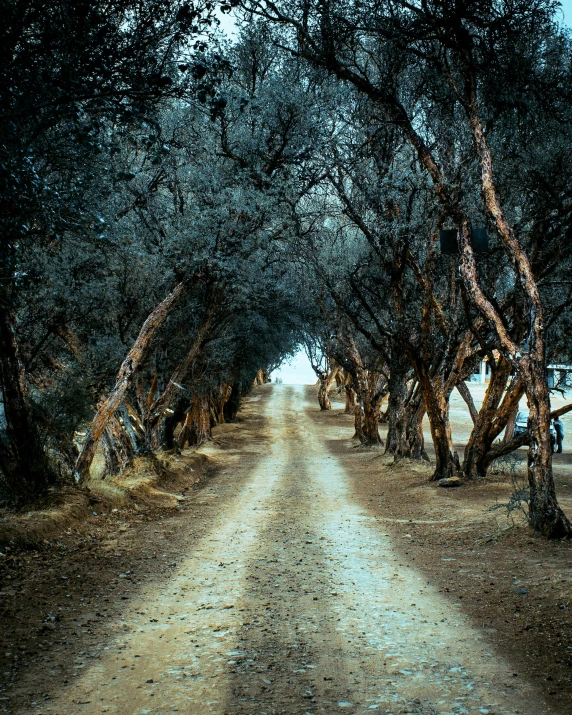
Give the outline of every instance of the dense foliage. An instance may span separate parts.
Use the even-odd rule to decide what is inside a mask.
[[[547,365],[570,360],[572,165],[569,34],[558,25],[558,3],[547,0],[458,0],[350,2],[244,0],[221,8],[232,12],[238,32],[231,42],[219,34],[213,5],[158,1],[60,2],[0,3],[4,20],[0,57],[0,266],[0,371],[4,416],[0,445],[0,494],[5,503],[20,505],[58,483],[87,479],[95,451],[102,446],[108,474],[125,467],[134,455],[208,440],[213,423],[235,417],[241,395],[300,345],[305,345],[320,381],[320,404],[326,409],[332,381],[343,384],[361,442],[380,443],[379,420],[388,422],[386,450],[397,457],[427,458],[420,422],[428,415],[436,459],[435,478],[483,476],[492,460],[528,442],[531,522],[549,536],[570,535],[570,524],[557,505],[551,470]],[[456,387],[466,399],[475,425],[462,461],[453,450],[448,417],[448,398]],[[464,384],[484,357],[492,368],[489,390],[479,411]],[[510,433],[519,400],[526,393],[530,407],[529,432],[516,438]],[[440,231],[453,230],[459,253],[445,256],[440,249]],[[490,251],[473,250],[472,229],[487,229]]]

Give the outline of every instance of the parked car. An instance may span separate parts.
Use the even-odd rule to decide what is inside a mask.
[[[516,437],[526,432],[528,425],[528,421],[529,413],[526,411],[519,411],[517,415],[513,436]],[[551,421],[550,426],[550,433],[552,448],[553,452],[555,450],[556,442],[556,431]]]

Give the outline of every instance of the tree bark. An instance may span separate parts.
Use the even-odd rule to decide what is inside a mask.
[[[176,368],[161,395],[150,405],[143,421],[148,445],[150,449],[158,449],[161,441],[162,424],[165,412],[184,389],[183,384],[194,362],[199,355],[206,339],[216,307],[213,303],[197,332],[185,357]]]
[[[431,432],[435,453],[435,470],[430,480],[435,481],[445,478],[450,478],[458,475],[460,468],[458,456],[453,449],[452,438],[449,417],[448,398],[443,385],[435,385],[431,379],[426,365],[421,360],[417,360],[416,370],[424,400],[425,409],[429,419]]]
[[[501,355],[496,363],[493,358],[489,361],[491,368],[491,377],[487,387],[481,408],[477,414],[470,437],[465,449],[462,471],[465,479],[472,479],[486,476],[487,463],[485,458],[491,447],[493,442],[503,429],[498,427],[502,421],[508,420],[513,404],[517,404],[522,394],[521,383],[517,381],[514,385],[514,390],[507,393],[502,408],[499,412],[499,405],[505,391],[512,369],[512,363]]]
[[[240,382],[233,382],[228,400],[224,403],[223,411],[226,423],[234,421],[240,408],[242,392]]]
[[[201,393],[194,396],[187,414],[183,428],[179,437],[179,447],[184,448],[187,443],[192,446],[199,446],[207,442],[212,440],[212,436],[210,418],[210,413],[209,398],[207,393]]]
[[[391,359],[389,384],[388,427],[385,454],[393,454],[397,458],[408,456],[409,448],[407,444],[406,403],[408,393],[407,380],[409,365],[399,349],[396,347],[392,350]]]
[[[471,128],[481,168],[481,176],[485,206],[495,224],[506,250],[514,265],[524,292],[527,298],[530,318],[529,345],[528,353],[521,354],[514,344],[503,335],[504,326],[497,330],[505,348],[516,363],[517,369],[524,382],[529,406],[529,422],[530,442],[528,460],[528,477],[530,488],[529,519],[533,528],[549,538],[572,537],[572,525],[560,507],[556,498],[552,467],[552,447],[550,435],[550,403],[546,372],[545,321],[541,295],[529,261],[504,213],[498,195],[494,178],[492,158],[479,115],[476,80],[473,73],[471,60],[468,56],[464,66],[466,99],[465,108]]]
[[[545,372],[545,361],[535,361],[529,358],[521,368],[521,373],[525,375],[526,389],[529,411],[528,430],[530,434],[530,441],[528,457],[528,479],[530,488],[529,519],[532,527],[548,538],[562,538],[572,536],[572,525],[560,507],[556,497],[552,467],[552,447],[549,428],[550,420],[550,401]]]
[[[474,424],[477,421],[479,412],[476,408],[474,401],[469,389],[464,380],[462,380],[457,383],[456,388],[468,407],[471,418]]]
[[[172,292],[159,303],[146,319],[135,342],[122,364],[114,387],[98,409],[82,445],[75,467],[77,478],[82,482],[88,478],[91,464],[100,439],[111,418],[120,405],[132,381],[134,375],[144,357],[154,335],[165,321],[174,308],[189,291],[191,286],[191,280],[186,280],[179,283]]]
[[[130,437],[121,424],[118,418],[114,415],[110,419],[106,428],[103,434],[102,445],[105,462],[105,475],[114,475],[124,470],[130,463],[135,453],[132,444]]]
[[[416,399],[412,398],[407,405],[405,421],[406,423],[406,446],[402,456],[417,460],[423,459],[428,462],[430,461],[425,449],[423,430],[423,420],[425,413],[425,407],[421,393]]]
[[[354,434],[352,439],[356,439],[363,443],[365,439],[363,429],[363,413],[361,403],[357,400],[354,410]]]
[[[344,414],[351,414],[354,412],[356,401],[356,394],[351,382],[347,382],[344,384],[345,396],[345,405]]]
[[[12,311],[5,306],[0,306],[0,376],[6,425],[6,440],[0,439],[0,466],[4,479],[5,488],[14,504],[19,505],[41,494],[57,477],[52,469],[30,407],[24,368],[21,358],[15,330],[15,320]]]

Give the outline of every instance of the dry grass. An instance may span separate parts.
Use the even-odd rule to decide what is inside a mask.
[[[176,509],[183,498],[177,492],[200,481],[209,468],[209,461],[206,456],[188,450],[180,455],[164,453],[158,456],[138,457],[122,474],[103,480],[94,475],[82,488],[70,486],[51,490],[39,501],[30,505],[25,512],[0,511],[0,547],[7,544],[30,548],[57,535],[79,521],[83,521],[92,513],[106,513],[129,504],[140,504],[161,509]]]

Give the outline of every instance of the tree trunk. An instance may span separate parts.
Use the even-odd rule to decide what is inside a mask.
[[[330,385],[329,374],[324,379],[320,379],[320,383],[318,393],[318,400],[320,407],[321,411],[331,410],[331,402],[328,395]]]
[[[521,368],[521,372],[526,382],[526,392],[529,408],[529,416],[528,427],[530,435],[530,443],[528,457],[528,479],[530,488],[529,519],[533,528],[549,538],[563,538],[572,536],[572,525],[560,507],[556,498],[552,466],[552,447],[550,435],[550,401],[545,372],[545,361],[536,362],[529,359]]]
[[[384,444],[379,434],[378,426],[379,418],[379,403],[374,399],[365,398],[363,412],[364,410],[362,444],[371,446]]]
[[[117,417],[113,416],[109,421],[103,435],[102,446],[106,465],[105,472],[106,475],[114,475],[124,470],[130,463],[135,453],[133,449],[131,439]]]
[[[417,371],[426,411],[429,419],[433,445],[434,446],[436,466],[430,481],[435,481],[445,478],[450,478],[458,475],[460,468],[458,456],[453,450],[452,438],[449,419],[448,398],[441,383],[434,385],[424,364],[418,361],[416,371]]]
[[[132,448],[132,451],[137,455],[140,451],[140,447],[138,438],[136,433],[131,422],[130,416],[125,404],[122,404],[117,412],[120,415],[123,427],[125,430],[130,440]]]
[[[354,410],[354,426],[355,430],[352,439],[356,439],[363,443],[365,438],[363,428],[363,413],[361,403],[357,400]]]
[[[464,380],[460,380],[457,384],[456,387],[459,393],[465,402],[469,410],[470,415],[473,422],[474,423],[478,420],[478,411],[475,406],[473,398],[469,388]]]
[[[194,396],[187,414],[183,428],[179,437],[179,447],[184,448],[187,443],[192,446],[199,446],[207,442],[212,440],[211,426],[210,421],[210,413],[209,398],[207,393],[201,393]]]
[[[350,382],[349,385],[347,382],[344,386],[345,392],[345,405],[344,414],[352,414],[354,411],[356,403],[356,394]]]
[[[417,460],[423,459],[428,462],[430,461],[425,449],[424,442],[423,428],[422,424],[425,413],[425,408],[421,393],[416,399],[410,399],[409,403],[406,410],[405,420],[406,426],[406,446],[402,456]]]
[[[405,456],[409,450],[407,444],[405,410],[408,392],[407,383],[407,378],[409,365],[396,348],[392,352],[391,359],[389,385],[389,401],[387,415],[388,425],[385,454],[393,454],[397,458]]]
[[[173,402],[185,389],[182,384],[185,380],[193,364],[203,349],[211,323],[212,318],[216,309],[216,305],[213,301],[199,328],[184,359],[179,364],[173,373],[161,395],[153,401],[149,408],[143,423],[149,447],[153,450],[158,449],[162,441],[163,424],[165,412]]]
[[[504,213],[495,184],[492,157],[480,117],[477,93],[477,85],[472,64],[467,60],[464,65],[466,100],[464,105],[471,128],[480,165],[484,203],[488,214],[495,223],[506,252],[513,264],[528,303],[527,308],[530,316],[529,345],[528,354],[523,354],[507,333],[505,327],[500,320],[493,321],[504,348],[515,362],[519,374],[524,381],[529,407],[529,422],[530,442],[528,460],[528,477],[530,488],[529,519],[532,527],[549,538],[572,537],[572,525],[560,507],[556,498],[552,467],[552,448],[550,436],[550,404],[546,373],[545,320],[541,295],[529,260]]]
[[[232,392],[232,388],[229,384],[225,384],[220,387],[216,408],[216,415],[218,424],[225,424],[225,407],[227,403],[230,398]]]
[[[192,282],[186,280],[178,284],[174,290],[161,301],[146,319],[135,342],[122,364],[114,387],[98,409],[85,438],[75,466],[75,470],[80,481],[85,481],[89,475],[89,470],[99,441],[111,418],[120,405],[132,381],[134,375],[143,358],[156,331],[160,328],[176,305],[189,291]]]
[[[485,477],[488,464],[485,457],[492,447],[493,442],[503,429],[498,427],[501,420],[508,419],[509,412],[516,399],[516,405],[522,394],[521,383],[514,383],[514,390],[507,393],[503,406],[499,411],[499,405],[506,389],[512,368],[512,363],[501,355],[496,362],[491,358],[489,362],[491,369],[491,377],[487,387],[481,408],[477,414],[469,440],[465,448],[462,471],[465,478],[470,479]]]
[[[517,419],[518,413],[518,404],[510,415],[505,428],[505,432],[503,438],[503,442],[507,443],[511,441],[513,437]]]
[[[57,477],[51,466],[30,408],[24,369],[20,356],[15,330],[14,316],[8,308],[0,306],[0,376],[6,425],[6,439],[0,439],[0,466],[3,474],[5,488],[14,504],[21,504],[42,493]]]
[[[186,412],[189,406],[189,401],[186,397],[181,397],[176,402],[172,413],[167,415],[165,419],[162,432],[163,440],[161,446],[162,448],[167,450],[174,449],[177,445],[175,438],[175,431],[177,426],[186,419]]]
[[[234,421],[240,408],[241,400],[241,386],[239,382],[234,382],[231,387],[231,391],[228,399],[223,408],[224,417],[226,422],[230,422]]]

